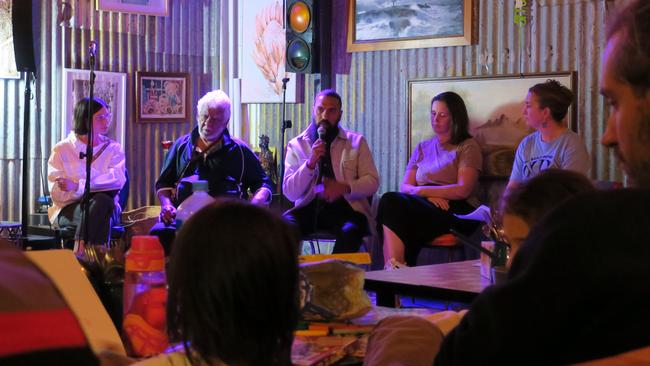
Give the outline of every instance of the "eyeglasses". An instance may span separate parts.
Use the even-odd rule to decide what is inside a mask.
[[[112,114],[110,113],[105,113],[107,114],[99,115],[95,116],[96,119],[103,120],[111,120]]]

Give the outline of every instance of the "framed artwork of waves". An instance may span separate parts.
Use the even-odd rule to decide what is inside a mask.
[[[474,39],[472,27],[474,6],[472,0],[441,0],[424,2],[416,0],[349,0],[348,35],[347,52],[377,51],[382,50],[437,47],[467,45],[472,44]]]

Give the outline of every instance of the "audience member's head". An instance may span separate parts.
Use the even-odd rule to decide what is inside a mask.
[[[79,100],[76,104],[74,109],[73,120],[74,124],[73,127],[73,131],[78,135],[88,135],[88,122],[89,110],[92,117],[99,111],[103,108],[109,109],[109,108],[105,101],[98,97],[94,97],[92,101],[91,100],[89,104],[89,98],[83,98]]]
[[[432,116],[431,117],[433,123],[433,108],[435,102],[442,102],[448,110],[451,118],[451,123],[450,130],[451,136],[449,142],[452,144],[457,145],[466,139],[471,137],[469,130],[469,119],[467,110],[464,102],[461,96],[456,93],[448,91],[438,94],[432,98],[431,103]]]
[[[650,18],[650,2],[643,0],[637,0],[625,7],[615,16],[611,18],[607,33],[607,44],[604,54],[600,90],[610,108],[606,131],[601,140],[602,144],[612,148],[622,164],[625,173],[631,178],[633,185],[650,189],[650,71]]]
[[[566,200],[576,195],[594,190],[594,186],[584,175],[572,171],[556,169],[547,169],[523,184],[509,190],[503,198],[501,208],[503,228],[511,247],[509,263],[511,262],[520,246],[526,238],[531,228],[549,212]]]
[[[298,318],[298,275],[297,240],[289,226],[279,217],[263,208],[237,201],[220,201],[201,210],[184,223],[175,240],[170,267],[167,323],[171,340],[182,342],[191,361],[196,364],[201,361],[209,363],[220,361],[229,365],[288,365],[295,326]],[[190,350],[201,359],[191,358]]]

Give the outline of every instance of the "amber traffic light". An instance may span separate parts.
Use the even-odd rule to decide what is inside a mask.
[[[302,1],[298,1],[292,5],[289,12],[289,24],[292,30],[298,33],[302,33],[307,30],[311,22],[311,13],[309,7]]]
[[[317,51],[318,49],[316,20],[317,12],[314,11],[315,7],[315,0],[287,0],[285,12],[286,16],[286,68],[288,72],[301,73],[318,73],[318,58]]]

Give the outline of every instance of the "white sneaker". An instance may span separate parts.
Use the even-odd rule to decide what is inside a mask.
[[[389,271],[391,271],[409,267],[404,263],[402,263],[398,261],[393,257],[392,257],[385,263],[384,270]]]

